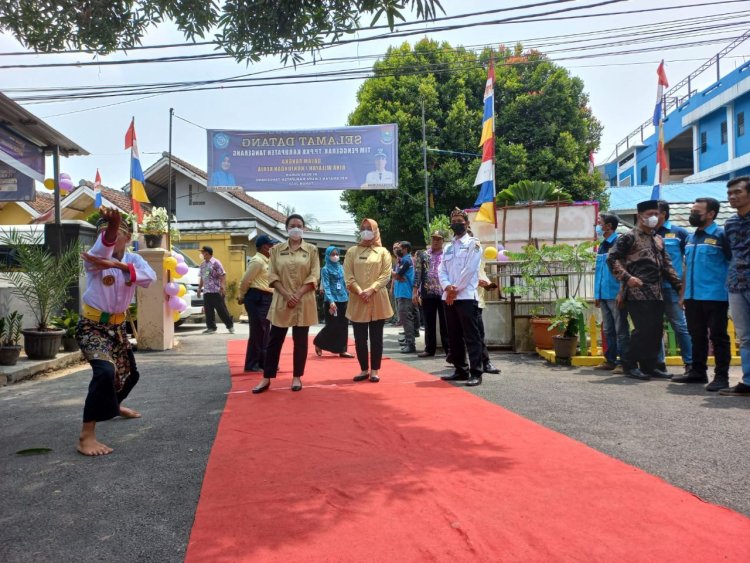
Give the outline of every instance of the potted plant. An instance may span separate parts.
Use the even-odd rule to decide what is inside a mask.
[[[24,349],[28,357],[34,360],[55,358],[59,350],[64,331],[53,327],[51,323],[52,316],[62,308],[69,296],[68,289],[77,283],[82,272],[82,266],[80,258],[81,246],[77,241],[69,245],[57,257],[44,243],[44,234],[22,234],[12,228],[0,238],[0,242],[11,249],[11,256],[15,262],[4,271],[0,272],[0,276],[12,283],[11,292],[28,306],[36,320],[36,328],[21,330],[24,337]]]
[[[574,355],[578,345],[578,340],[579,328],[582,323],[583,315],[587,308],[587,303],[582,299],[575,297],[569,297],[558,301],[555,306],[555,315],[552,319],[549,331],[557,330],[562,333],[552,337],[553,345],[556,358],[565,359],[569,359]]]
[[[76,328],[79,321],[79,314],[72,309],[64,308],[62,314],[53,318],[52,321],[52,325],[59,329],[65,330],[65,332],[62,338],[62,344],[64,352],[73,352],[78,351],[79,347],[75,337]]]
[[[580,290],[584,275],[593,268],[595,257],[593,250],[596,242],[584,242],[576,245],[561,244],[545,245],[530,244],[525,246],[521,252],[506,252],[510,259],[520,262],[519,271],[520,278],[517,283],[504,289],[507,294],[525,298],[533,304],[530,311],[532,316],[531,321],[535,348],[552,349],[554,344],[552,337],[555,333],[554,329],[550,332],[552,304],[568,297],[576,297]]]
[[[167,210],[162,207],[153,207],[150,212],[145,215],[140,230],[143,234],[147,248],[159,248],[162,243],[163,235],[167,233],[168,227],[168,217]]]
[[[21,347],[19,344],[21,333],[23,316],[16,311],[5,317],[0,317],[0,365],[16,365],[20,353]]]

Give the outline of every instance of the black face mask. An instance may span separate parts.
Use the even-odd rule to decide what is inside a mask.
[[[466,224],[464,223],[452,223],[450,226],[451,230],[457,235],[463,235],[466,231]]]
[[[700,214],[696,213],[691,213],[689,216],[689,224],[694,227],[701,227],[705,224],[705,220]]]
[[[399,249],[400,250],[396,250],[396,254],[398,257],[402,257],[404,255],[404,251]]]

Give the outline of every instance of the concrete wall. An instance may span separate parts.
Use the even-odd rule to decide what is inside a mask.
[[[722,163],[728,161],[728,143],[722,144],[721,142],[720,127],[722,122],[726,121],[726,109],[722,107],[705,118],[700,121],[698,128],[698,143],[699,147],[698,154],[700,166],[700,171]],[[701,141],[701,137],[706,132],[707,140],[707,150],[704,154],[700,149]]]
[[[15,202],[8,202],[3,209],[0,210],[0,225],[26,225],[31,221],[31,217],[29,213]]]

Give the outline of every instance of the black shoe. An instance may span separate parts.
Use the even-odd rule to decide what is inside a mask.
[[[291,391],[296,392],[300,391],[302,390],[302,386],[301,382],[298,384],[293,384],[291,387]]]
[[[425,351],[420,353],[416,355],[421,358],[432,357],[434,357],[435,354],[433,353],[429,353]]]
[[[266,391],[270,388],[270,381],[265,385],[260,384],[252,389],[252,393],[254,394],[258,394],[262,393]]]
[[[378,375],[370,375],[369,380],[371,382],[376,383],[380,381],[380,379]]]
[[[719,390],[719,394],[725,396],[746,396],[750,397],[750,386],[741,382],[736,385],[728,389]]]
[[[441,380],[446,381],[466,381],[470,378],[469,377],[468,375],[457,374],[459,373],[455,372],[454,373],[448,376],[441,376]]]
[[[692,371],[692,365],[690,364],[686,364],[684,367],[684,374],[687,375]]]
[[[656,365],[656,369],[660,371],[665,372],[667,371],[667,368],[665,363],[657,363]]]
[[[483,367],[483,371],[484,373],[493,374],[498,374],[502,371],[500,369],[494,366],[491,362],[486,362]]]
[[[681,376],[673,376],[671,381],[675,383],[708,383],[708,378],[706,374],[702,374],[694,372],[691,372]]]
[[[465,386],[470,387],[472,387],[481,385],[482,381],[482,375],[473,375],[466,381]]]
[[[727,376],[715,376],[712,382],[705,387],[706,391],[714,392],[729,388],[729,382]]]
[[[416,347],[414,346],[405,346],[400,349],[400,353],[405,354],[417,353],[416,352]]]
[[[358,375],[353,377],[353,382],[358,382],[363,381],[369,378],[369,373],[361,373]]]
[[[671,379],[672,375],[665,370],[663,370],[656,368],[647,373],[649,374],[648,375],[654,378],[665,379]]]
[[[626,371],[624,373],[625,376],[631,378],[646,381],[650,380],[650,376],[645,374],[638,368],[634,368]]]

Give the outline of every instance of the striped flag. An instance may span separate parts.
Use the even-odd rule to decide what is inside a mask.
[[[654,179],[654,185],[652,190],[651,199],[657,200],[661,199],[661,187],[663,174],[668,168],[668,166],[664,144],[663,117],[664,117],[664,88],[669,86],[668,80],[664,68],[664,61],[662,60],[657,70],[658,79],[657,94],[657,99],[653,119],[653,123],[657,128],[658,138],[656,152],[656,163]]]
[[[101,177],[98,169],[97,168],[95,179],[94,191],[95,197],[94,208],[100,208],[102,204],[101,183]]]
[[[589,174],[593,174],[595,170],[595,163],[594,152],[590,150],[589,157],[589,161],[588,172]]]
[[[150,203],[144,187],[144,176],[139,157],[135,128],[133,118],[125,136],[125,149],[131,148],[131,167],[130,180],[131,196],[133,211],[136,215],[138,224],[142,223],[143,212],[139,203]]]
[[[493,223],[497,226],[496,222],[494,176],[494,154],[495,150],[494,119],[494,83],[495,77],[493,60],[491,58],[484,95],[484,108],[482,134],[479,144],[482,148],[482,161],[475,180],[474,185],[481,185],[480,191],[474,205],[480,207],[475,220]]]

